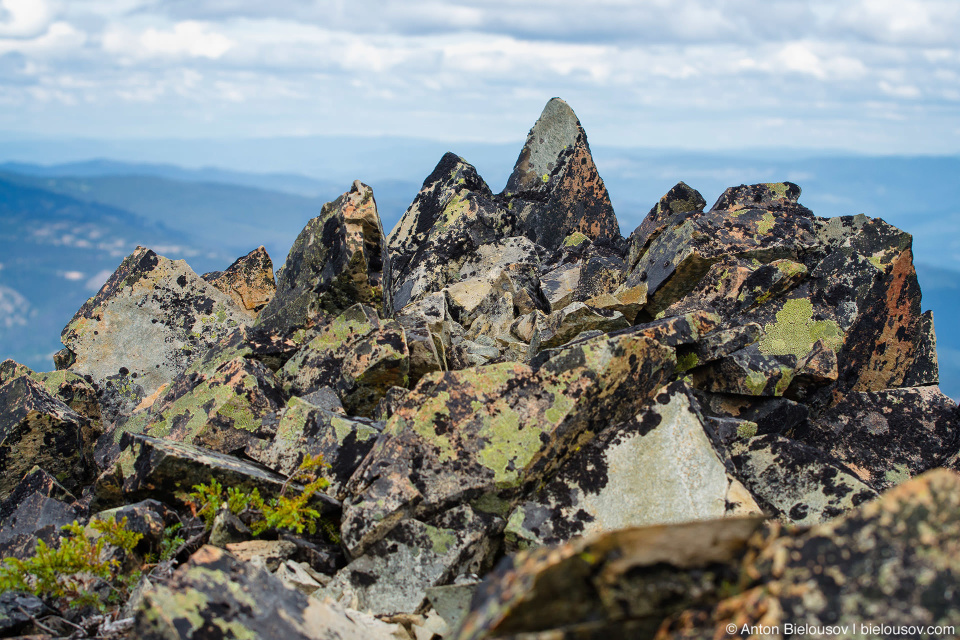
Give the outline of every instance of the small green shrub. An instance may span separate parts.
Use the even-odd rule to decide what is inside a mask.
[[[250,513],[256,517],[250,526],[255,537],[268,530],[288,530],[303,534],[304,530],[316,534],[318,524],[322,524],[326,532],[335,537],[336,533],[332,526],[322,521],[320,512],[308,505],[315,494],[329,486],[329,482],[319,474],[319,470],[326,466],[322,455],[312,456],[307,454],[295,472],[286,479],[276,499],[264,500],[257,489],[247,492],[235,487],[224,489],[216,479],[207,484],[194,485],[192,492],[185,496],[186,502],[192,506],[197,516],[202,518],[209,529],[217,513],[224,506],[235,515]],[[292,497],[286,495],[289,485],[295,481],[306,482],[301,493]]]
[[[43,541],[38,541],[34,556],[26,560],[15,558],[5,558],[0,569],[0,592],[12,590],[27,592],[45,598],[63,600],[69,606],[102,605],[96,594],[88,589],[90,578],[99,578],[109,583],[114,590],[114,595],[125,595],[131,583],[130,576],[118,576],[119,563],[115,558],[104,559],[107,544],[118,547],[129,554],[143,538],[142,534],[128,531],[126,516],[119,524],[113,519],[91,521],[90,527],[101,534],[93,540],[84,535],[85,528],[76,521],[62,528],[71,535],[62,539],[58,547],[51,547]]]

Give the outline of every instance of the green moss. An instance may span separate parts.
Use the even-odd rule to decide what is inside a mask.
[[[745,421],[737,427],[737,436],[743,439],[753,438],[757,434],[758,426],[755,422]]]
[[[812,320],[813,308],[812,302],[805,298],[789,299],[776,315],[776,322],[765,325],[764,329],[765,333],[759,344],[760,352],[766,355],[781,355],[792,354],[799,359],[807,355],[816,341],[823,338],[831,349],[838,350],[843,344],[843,334],[836,322],[830,320],[816,321]]]
[[[683,373],[699,365],[699,358],[695,352],[690,351],[690,352],[683,354],[678,354],[677,364],[676,369],[677,373]]]

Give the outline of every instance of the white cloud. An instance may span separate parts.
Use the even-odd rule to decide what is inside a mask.
[[[179,57],[217,59],[221,57],[235,45],[234,41],[220,33],[211,29],[210,25],[194,21],[184,21],[173,25],[172,29],[162,29],[150,27],[138,33],[126,27],[114,27],[107,30],[102,39],[102,45],[105,52],[136,58],[152,58],[159,57],[175,58]]]
[[[46,0],[0,0],[0,38],[30,38],[35,37],[43,33],[52,20],[53,13],[49,4]]]
[[[0,38],[0,54],[16,52],[39,58],[69,56],[75,54],[87,41],[87,35],[70,24],[62,20],[51,24],[41,35],[31,38]]]

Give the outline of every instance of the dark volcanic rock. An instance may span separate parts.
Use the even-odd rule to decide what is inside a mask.
[[[87,418],[75,412],[62,402],[50,395],[42,385],[28,376],[22,376],[0,386],[0,499],[6,498],[12,493],[23,477],[36,464],[53,476],[70,491],[76,491],[93,480],[97,472],[93,457],[93,446],[100,433],[98,428]]]
[[[37,542],[42,539],[49,546],[59,539],[61,527],[86,516],[86,509],[54,478],[38,467],[27,473],[9,496],[0,503],[0,557],[15,557],[23,559],[33,556]]]
[[[384,234],[371,188],[355,180],[350,191],[323,206],[319,216],[309,221],[293,245],[278,278],[276,295],[259,314],[256,324],[281,335],[287,335],[320,322],[328,315],[336,315],[356,303],[368,304],[384,315],[392,311],[390,291],[390,262]]]
[[[937,386],[893,389],[874,392],[853,392],[846,395],[843,401],[795,430],[797,438],[830,454],[846,463],[864,482],[879,491],[887,489],[925,471],[942,465],[960,449],[960,415],[954,402],[942,394]]]
[[[516,215],[516,230],[550,251],[557,249],[565,238],[576,231],[604,243],[617,245],[621,241],[619,227],[605,187],[593,161],[585,133],[572,109],[561,99],[553,98],[546,105],[540,117],[529,134],[502,195]]]

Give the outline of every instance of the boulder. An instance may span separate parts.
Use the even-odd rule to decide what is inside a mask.
[[[596,169],[583,128],[569,104],[558,98],[553,98],[546,105],[540,117],[531,130],[501,196],[515,214],[517,231],[550,251],[557,249],[566,237],[577,231],[592,239],[606,243],[620,243],[620,230],[606,188]]]
[[[95,424],[100,422],[101,414],[96,390],[90,382],[78,375],[69,371],[35,372],[28,367],[9,359],[0,363],[0,386],[20,376],[26,375],[43,385],[48,393],[62,402],[79,414],[88,418]]]
[[[216,480],[224,487],[236,487],[249,491],[257,489],[265,499],[279,495],[287,479],[257,464],[196,446],[140,435],[124,434],[120,444],[124,454],[111,476],[106,474],[98,480],[96,491],[101,503],[114,496],[107,492],[118,482],[125,501],[130,502],[147,497],[168,501],[177,501],[179,493],[191,491],[194,486]],[[317,493],[314,499],[314,506],[327,515],[336,513],[340,507],[339,502],[325,495]],[[300,486],[293,483],[290,489],[297,490]]]
[[[736,584],[739,561],[750,539],[762,525],[761,518],[731,518],[726,519],[623,529],[572,540],[568,543],[529,550],[505,558],[478,588],[469,613],[453,637],[459,640],[477,640],[502,637],[548,638],[552,637],[591,638],[602,637],[629,638],[652,637],[668,612],[717,600],[728,584]]]
[[[238,560],[228,552],[211,546],[205,546],[195,553],[186,564],[179,568],[168,583],[155,585],[144,593],[142,603],[137,611],[134,632],[140,640],[168,640],[172,638],[199,640],[212,640],[230,637],[264,640],[279,638],[290,640],[323,640],[334,637],[344,640],[394,640],[390,626],[370,618],[359,622],[338,607],[332,606],[287,587],[264,569]]]
[[[674,370],[673,352],[646,337],[630,335],[613,338],[601,337],[558,351],[536,371],[519,363],[506,363],[425,376],[390,419],[383,434],[351,480],[341,532],[345,546],[355,558],[402,517],[428,517],[447,505],[486,494],[509,497],[525,484],[535,482],[554,469],[578,442],[583,442],[604,427],[630,418]]]
[[[774,528],[765,536],[756,538],[744,558],[741,575],[751,576],[736,592],[710,606],[675,612],[661,624],[658,636],[665,638],[709,637],[730,624],[740,629],[761,625],[780,628],[785,638],[792,624],[793,635],[814,636],[837,635],[883,637],[898,628],[922,637],[924,627],[956,625],[960,611],[951,587],[960,573],[960,564],[953,550],[959,535],[960,477],[951,472],[937,469],[887,492],[881,497],[829,522],[800,530]]]
[[[117,443],[122,433],[144,433],[153,436],[201,446],[224,453],[239,451],[252,441],[269,435],[263,424],[264,419],[276,413],[283,404],[284,398],[280,386],[272,372],[259,361],[238,357],[227,361],[212,370],[195,367],[178,377],[148,409],[132,416],[112,437]]]
[[[493,549],[492,533],[503,523],[479,516],[468,506],[460,506],[446,512],[429,524],[413,519],[403,519],[383,538],[370,547],[364,554],[339,571],[324,590],[325,594],[353,608],[369,611],[377,615],[421,612],[425,607],[426,593],[429,588],[449,582],[459,574],[476,572]]]
[[[264,247],[260,246],[245,256],[239,258],[224,271],[212,272],[203,274],[202,278],[224,293],[230,296],[252,319],[258,314],[274,296],[276,292],[276,286],[272,262]]]
[[[0,491],[0,500],[10,497],[26,473],[37,465],[54,477],[69,491],[77,491],[96,477],[96,469],[93,456],[93,448],[100,431],[89,419],[75,412],[62,402],[50,395],[42,385],[29,376],[23,375],[0,386]]]
[[[885,490],[928,470],[941,466],[960,449],[960,415],[954,402],[940,392],[939,387],[925,387],[892,389],[873,392],[850,392],[841,402],[800,426],[794,432],[797,439],[828,453],[848,465],[863,482],[878,491]]]
[[[736,475],[764,508],[771,514],[787,522],[805,525],[820,523],[835,517],[876,497],[876,491],[862,481],[845,465],[818,450],[777,434],[768,434],[741,439],[731,446],[732,461],[736,469]]]
[[[284,366],[278,374],[285,391],[289,395],[305,395],[326,386],[333,389],[341,399],[347,412],[353,415],[371,416],[377,404],[390,387],[407,385],[410,364],[409,351],[402,325],[395,320],[380,320],[373,308],[359,304],[350,307],[321,328],[313,339],[298,351]]]
[[[34,467],[23,478],[9,496],[0,502],[0,557],[30,558],[34,555],[37,542],[42,540],[48,545],[54,545],[59,539],[62,527],[85,517],[87,509],[54,478],[40,467]]]
[[[292,398],[280,414],[276,432],[272,439],[252,441],[246,448],[246,454],[251,458],[284,475],[291,475],[297,470],[305,455],[322,455],[327,466],[320,472],[330,483],[327,491],[330,495],[342,496],[344,486],[371,448],[382,429],[382,425],[362,418],[349,418],[342,414],[323,409],[301,398]]]
[[[480,247],[515,236],[512,223],[513,215],[494,201],[489,188],[473,166],[452,153],[446,153],[424,182],[422,188],[389,237],[388,245],[394,268],[392,290],[394,309],[398,310],[460,279],[462,268],[467,265],[463,273],[473,272],[472,264],[483,259]]]
[[[700,193],[683,182],[679,182],[667,192],[649,212],[642,222],[630,235],[627,239],[628,247],[626,265],[631,270],[652,241],[669,226],[680,222],[682,218],[693,212],[703,212],[706,202]]]
[[[755,396],[782,396],[788,388],[793,378],[797,360],[792,355],[768,356],[748,347],[699,368],[692,373],[692,385],[701,390]]]
[[[139,247],[125,259],[96,295],[82,306],[61,334],[62,343],[72,353],[70,371],[90,377],[106,396],[104,420],[112,422],[120,415],[128,414],[143,400],[171,381],[207,350],[236,328],[250,322],[249,316],[232,298],[198,276],[182,261],[172,261],[145,248]]]
[[[728,485],[724,464],[717,456],[695,401],[681,382],[664,389],[631,420],[605,429],[597,437],[580,447],[560,468],[557,474],[511,514],[506,531],[508,541],[535,545],[563,543],[576,535],[586,535],[633,526],[718,518],[725,515]]]
[[[258,316],[256,324],[284,336],[321,322],[328,316],[335,316],[355,304],[360,303],[374,307],[382,316],[393,312],[389,287],[391,270],[385,237],[371,188],[355,180],[350,191],[323,206],[319,216],[310,220],[294,242],[278,278],[276,294]]]

